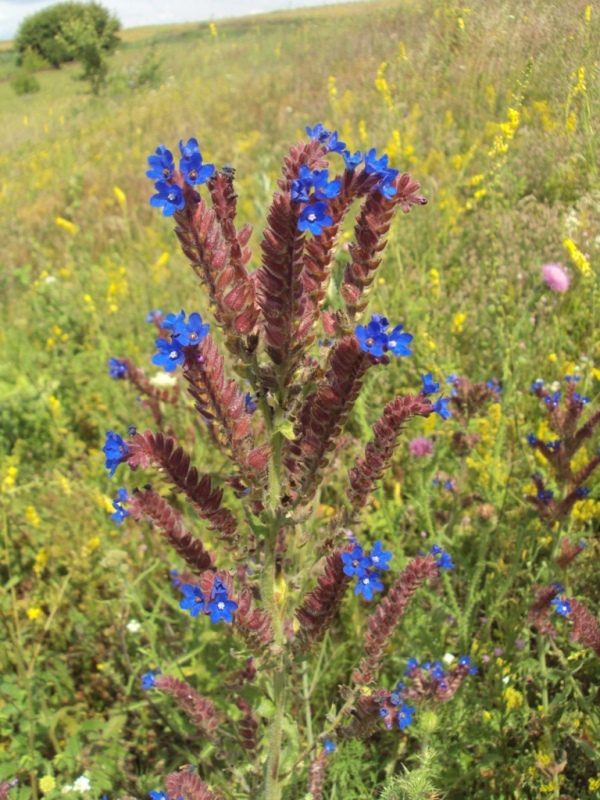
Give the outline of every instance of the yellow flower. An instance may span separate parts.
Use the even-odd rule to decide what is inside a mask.
[[[590,791],[595,791],[599,789],[600,789],[600,776],[595,777],[597,778],[590,778],[589,781],[588,786]]]
[[[591,21],[592,11],[592,7],[591,5],[587,5],[585,9],[585,21],[588,23],[592,22]]]
[[[209,25],[209,30],[211,37],[215,39],[218,37],[218,33],[217,28],[214,22],[210,22]]]
[[[48,399],[48,404],[50,408],[51,413],[53,416],[57,414],[60,408],[61,403],[55,396],[51,395]]]
[[[584,277],[591,275],[592,271],[588,260],[584,254],[580,251],[575,243],[570,238],[566,238],[563,243],[568,252],[571,259],[578,268]]]
[[[88,541],[86,546],[92,551],[96,549],[100,545],[100,541],[101,541],[99,537],[93,537],[88,540]]]
[[[514,709],[518,709],[522,707],[524,699],[523,694],[512,687],[508,686],[504,691],[503,694],[506,704],[506,710],[509,712]]]
[[[556,362],[557,360],[557,355],[554,353],[550,353],[548,356],[548,360],[552,362]]]
[[[114,186],[113,191],[118,202],[122,209],[126,208],[127,203],[127,199],[125,194],[118,186]]]
[[[78,227],[73,223],[68,220],[58,216],[55,220],[55,224],[59,227],[65,230],[73,236],[78,232]]]
[[[459,333],[463,331],[463,326],[466,319],[466,314],[461,312],[454,315],[453,319],[452,328],[453,333]]]
[[[53,776],[47,775],[40,779],[39,783],[39,787],[42,794],[47,794],[53,791],[56,786],[56,782]]]
[[[38,607],[30,607],[27,611],[27,615],[30,620],[35,620],[39,618],[43,613],[42,609]]]
[[[3,480],[3,490],[7,491],[15,486],[16,481],[16,477],[18,473],[18,468],[14,466],[10,466],[7,470],[5,476]]]
[[[32,506],[28,506],[25,511],[25,517],[31,525],[35,528],[39,527],[40,523],[40,519],[34,507]]]

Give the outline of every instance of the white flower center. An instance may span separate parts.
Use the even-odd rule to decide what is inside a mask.
[[[173,360],[177,359],[179,354],[178,353],[176,350],[170,351],[169,358]]]
[[[172,192],[167,195],[169,202],[173,203],[177,200],[177,196],[176,193]]]
[[[309,222],[313,222],[317,219],[316,214],[312,213],[311,213],[307,215],[307,218]]]
[[[219,602],[217,605],[218,609],[222,611],[225,607],[225,606],[224,602]]]

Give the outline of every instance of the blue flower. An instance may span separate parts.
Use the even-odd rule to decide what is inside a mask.
[[[117,497],[112,504],[115,510],[113,514],[111,514],[111,519],[115,521],[117,525],[120,525],[126,517],[131,513],[120,504],[125,503],[130,500],[127,490],[124,488],[120,488],[117,494]]]
[[[486,384],[486,388],[499,394],[501,394],[502,389],[495,378],[491,378],[493,379],[487,381]]]
[[[314,171],[312,174],[312,181],[315,191],[314,197],[319,200],[332,199],[338,196],[341,186],[341,181],[337,180],[329,182],[329,171],[325,169],[320,171]]]
[[[405,730],[405,728],[412,724],[414,714],[417,710],[415,708],[411,707],[407,704],[405,704],[399,709],[397,717],[399,726],[401,730]]]
[[[117,466],[122,462],[129,449],[128,445],[121,436],[111,431],[106,433],[106,441],[102,450],[106,457],[105,466],[109,471],[109,477],[113,476]]]
[[[173,324],[172,331],[172,336],[177,338],[177,342],[182,346],[191,346],[200,344],[207,334],[210,328],[209,324],[204,324],[199,313],[194,312],[190,315],[187,324],[185,321],[185,314],[182,310],[183,317],[179,316]]]
[[[400,693],[397,691],[393,691],[390,695],[389,701],[391,705],[397,706],[402,704],[402,697]]]
[[[533,433],[529,433],[526,438],[528,443],[532,447],[536,445],[538,441],[536,437]]]
[[[466,666],[470,666],[471,662],[471,660],[469,656],[461,656],[457,665],[465,667]]]
[[[222,620],[228,624],[231,624],[233,620],[232,613],[238,608],[238,604],[228,598],[227,593],[217,593],[214,599],[206,607],[206,611],[210,613],[210,622],[216,623]]]
[[[183,144],[183,140],[180,140],[179,145],[180,150],[182,158],[191,158],[194,154],[199,153],[199,146],[198,142],[196,138],[192,137],[188,141],[186,145]]]
[[[198,586],[187,584],[180,585],[180,591],[184,594],[184,598],[180,602],[180,609],[188,610],[192,618],[196,617],[200,612],[204,611],[205,605],[205,601],[204,596],[201,590]]]
[[[330,136],[329,140],[327,144],[327,148],[328,152],[334,152],[342,154],[346,145],[346,143],[339,140],[338,131],[333,131]]]
[[[562,616],[567,616],[571,613],[572,609],[569,600],[556,597],[550,603],[555,606],[556,613]]]
[[[364,170],[366,174],[377,173],[383,177],[385,176],[385,172],[388,168],[388,155],[386,154],[382,155],[380,159],[377,159],[376,150],[377,149],[373,148],[364,155],[365,166]]]
[[[478,673],[478,669],[475,665],[471,666],[469,670],[469,674],[472,676],[476,675]]]
[[[142,676],[141,683],[141,688],[146,691],[156,686],[156,676],[162,673],[160,670],[150,670]]]
[[[362,594],[366,601],[371,601],[374,595],[374,592],[383,591],[383,584],[380,580],[380,575],[376,572],[372,572],[370,573],[358,578],[358,581],[354,591],[355,596],[356,595]]]
[[[358,325],[355,330],[355,335],[359,342],[360,348],[365,352],[377,357],[383,356],[388,339],[379,321],[374,316],[371,321],[366,327]]]
[[[530,390],[533,392],[540,390],[544,387],[545,383],[543,379],[537,379],[530,385]]]
[[[157,192],[150,200],[151,205],[158,208],[163,207],[163,216],[172,216],[176,210],[181,210],[185,207],[185,202],[181,188],[175,184],[170,184],[164,181],[159,181],[154,184]]]
[[[546,504],[550,502],[553,497],[553,491],[548,489],[540,489],[536,494],[537,499]]]
[[[213,164],[203,164],[201,153],[198,151],[193,153],[188,157],[181,158],[179,166],[181,172],[185,180],[190,186],[194,186],[204,184],[213,174],[215,169]]]
[[[576,392],[574,392],[571,398],[573,402],[581,403],[583,405],[587,405],[590,401],[589,397],[585,396],[582,397],[580,393]]]
[[[432,373],[428,373],[421,376],[422,378],[423,386],[422,391],[423,395],[427,396],[436,392],[439,390],[439,382],[433,382]]]
[[[391,199],[397,192],[396,187],[392,184],[400,172],[395,169],[387,168],[383,173],[381,182],[374,188],[384,195],[387,199]]]
[[[154,800],[168,800],[168,796],[163,792],[155,791],[150,791],[148,794],[151,799]]]
[[[329,739],[330,738],[326,738],[324,742],[324,751],[326,754],[330,754],[336,750],[336,744]]]
[[[346,552],[342,553],[342,560],[344,564],[343,570],[344,574],[351,577],[353,576],[360,578],[366,575],[368,568],[372,566],[371,559],[365,556],[363,549],[360,545],[356,544],[353,548],[351,552]]]
[[[439,414],[442,419],[446,420],[452,417],[452,412],[447,408],[450,398],[440,397],[432,405],[432,411]]]
[[[575,491],[575,495],[576,497],[581,499],[587,497],[590,493],[590,488],[581,486],[582,487],[577,487]]]
[[[182,309],[178,314],[169,313],[161,323],[161,327],[166,330],[173,331],[175,326],[181,322],[185,319],[185,313]]]
[[[291,182],[291,198],[293,202],[301,203],[308,202],[310,190],[313,186],[313,181],[310,169],[307,165],[302,165],[299,170],[299,177]]]
[[[388,551],[384,551],[381,541],[377,541],[370,553],[370,560],[375,568],[380,569],[385,571],[389,569],[388,561],[390,561],[392,557],[392,553]]]
[[[558,594],[565,592],[565,588],[560,582],[556,581],[551,584],[555,589]]]
[[[146,172],[146,176],[154,180],[168,181],[172,177],[174,170],[174,163],[173,154],[163,145],[159,145],[156,150],[156,154],[148,156],[148,162],[150,169]]]
[[[155,323],[158,319],[162,317],[162,310],[158,309],[154,309],[156,310],[151,310],[148,314],[146,318],[146,323]]]
[[[440,556],[437,560],[437,566],[441,569],[447,570],[455,567],[454,563],[453,563],[450,555],[440,547],[437,545],[433,545],[431,549],[431,554],[435,556]]]
[[[558,439],[556,440],[546,442],[546,447],[551,450],[557,450],[561,445],[561,440]]]
[[[574,376],[570,375],[564,375],[564,380],[569,383],[572,382],[578,382],[581,380],[581,376],[577,375]]]
[[[387,717],[389,714],[390,713],[388,709],[384,707],[381,707],[379,711],[379,715],[382,717]]]
[[[404,673],[405,676],[410,676],[411,671],[419,667],[419,661],[415,658],[409,658],[407,662],[407,667]]]
[[[311,233],[316,236],[321,234],[323,228],[333,225],[333,220],[327,213],[327,204],[322,202],[318,202],[314,204],[306,206],[303,210],[298,221],[298,228],[302,231],[310,230]]]
[[[176,569],[172,569],[169,574],[171,575],[171,581],[172,585],[176,588],[179,588],[182,584],[181,585],[181,580],[179,577],[179,571]]]
[[[387,341],[385,347],[386,352],[390,352],[397,356],[408,356],[412,355],[412,351],[408,348],[408,344],[413,340],[413,336],[408,333],[401,333],[403,327],[400,323],[392,331],[387,334]]]
[[[348,150],[344,150],[342,154],[347,170],[353,171],[362,161],[362,155],[360,151],[356,151],[353,155]]]
[[[108,362],[109,366],[109,374],[111,378],[116,379],[123,378],[126,374],[128,370],[127,363],[117,358],[111,357]]]
[[[163,366],[166,372],[173,372],[179,364],[183,364],[185,357],[182,347],[177,338],[173,338],[171,342],[164,339],[160,338],[155,340],[155,344],[159,352],[152,357],[152,363],[157,366]]]
[[[327,141],[331,135],[329,131],[326,129],[322,123],[317,123],[312,129],[308,126],[306,126],[306,131],[310,138],[317,141],[323,143]]]
[[[245,409],[248,414],[253,414],[257,410],[258,406],[253,401],[251,393],[247,392],[245,396],[244,401]]]
[[[431,673],[432,677],[436,680],[443,680],[445,676],[445,670],[440,666],[437,665],[432,668]]]

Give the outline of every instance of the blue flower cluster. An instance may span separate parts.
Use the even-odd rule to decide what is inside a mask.
[[[152,358],[152,364],[164,367],[166,372],[173,372],[179,364],[183,364],[185,359],[184,346],[198,346],[207,335],[210,325],[204,324],[199,313],[193,312],[189,317],[189,321],[185,321],[186,314],[183,310],[178,314],[169,314],[161,323],[162,328],[171,332],[171,341],[161,338],[155,339],[155,344],[159,351]]]
[[[431,549],[431,555],[437,558],[437,566],[441,569],[446,570],[453,569],[455,565],[454,564],[450,555],[438,545],[434,544]]]
[[[384,589],[379,570],[389,571],[389,562],[392,557],[392,553],[384,550],[381,542],[377,541],[368,556],[359,544],[355,543],[351,551],[342,554],[343,568],[344,574],[350,577],[355,577],[357,581],[354,594],[361,595],[368,601],[372,600],[375,592],[380,592]]]
[[[108,361],[109,367],[109,374],[112,379],[120,379],[124,378],[127,373],[128,369],[127,364],[125,361],[112,357]]]
[[[562,598],[559,596],[553,599],[551,603],[555,608],[556,613],[562,616],[568,616],[572,610],[571,605],[568,599]]]
[[[234,601],[229,599],[227,587],[219,578],[216,577],[208,599],[197,585],[184,584],[179,587],[184,596],[180,603],[180,608],[188,611],[193,619],[202,612],[210,616],[210,621],[215,624],[221,620],[231,625],[233,618],[233,612],[237,610],[238,604]]]
[[[109,477],[113,476],[117,467],[124,459],[129,449],[127,444],[121,436],[109,430],[106,434],[106,441],[102,450],[106,456],[105,466],[109,471]]]
[[[126,488],[122,488],[118,490],[116,499],[112,503],[113,507],[115,510],[113,514],[111,514],[111,519],[114,520],[117,525],[120,525],[126,517],[130,515],[130,512],[121,505],[127,502],[130,498]]]
[[[400,324],[388,332],[389,320],[380,314],[373,314],[371,320],[367,326],[358,325],[355,330],[355,334],[361,349],[365,352],[378,358],[389,352],[396,356],[409,356],[413,353],[408,346],[413,341],[413,336],[408,333],[402,333],[403,326]]]
[[[175,167],[173,154],[163,145],[159,145],[155,154],[148,156],[148,163],[150,168],[146,173],[147,177],[155,180],[155,188],[157,193],[150,200],[151,205],[158,208],[162,208],[164,216],[171,216],[178,210],[182,210],[185,205],[185,201],[182,189],[178,184],[173,182]],[[203,158],[196,138],[190,138],[185,146],[182,139],[179,143],[181,158],[179,162],[179,172],[185,183],[193,187],[205,183],[213,174],[215,169],[213,164],[203,164]]]
[[[445,670],[441,660],[427,661],[420,664],[416,658],[409,658],[407,662],[407,667],[403,676],[411,678],[416,676],[418,671],[427,672],[431,678],[436,682],[436,687],[443,691],[448,688],[447,679],[450,673]],[[472,664],[470,656],[461,656],[458,661],[458,667],[469,667],[469,674],[473,676],[478,673],[478,668]],[[405,688],[404,682],[399,682],[396,689],[400,696]]]

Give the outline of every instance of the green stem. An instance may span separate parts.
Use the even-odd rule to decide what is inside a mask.
[[[554,759],[554,748],[551,729],[549,722],[549,708],[548,677],[546,659],[547,644],[544,638],[538,633],[537,638],[538,657],[541,677],[541,690],[543,714],[543,718],[542,722],[544,734],[543,738],[546,746],[547,754],[553,763]],[[559,800],[559,788],[557,779],[553,778],[553,797],[557,800]]]

